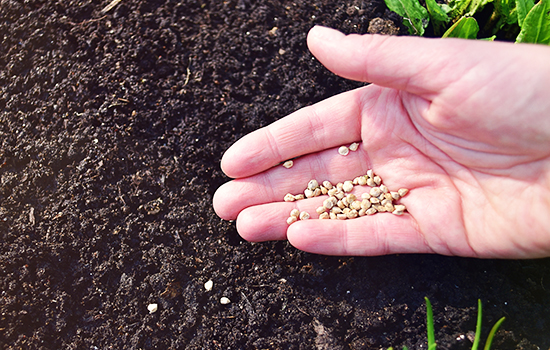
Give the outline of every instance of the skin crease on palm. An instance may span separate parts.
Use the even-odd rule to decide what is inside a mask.
[[[252,241],[288,239],[295,248],[314,253],[332,255],[379,255],[401,253],[428,253],[485,258],[534,258],[550,256],[550,64],[550,48],[546,46],[453,39],[434,39],[369,35],[346,35],[334,30],[317,26],[308,33],[308,47],[316,58],[331,71],[346,78],[373,84],[341,94],[302,109],[237,141],[224,155],[221,164],[223,171],[234,180],[222,185],[214,195],[214,211],[225,220],[237,220],[237,230],[243,238]],[[282,202],[285,193],[302,193],[309,180],[342,182],[364,174],[371,167],[391,190],[404,187],[411,190],[401,201],[409,210],[402,216],[380,213],[351,220],[303,220],[288,226],[286,221],[292,208],[308,211],[316,219],[315,210],[326,196],[293,202]],[[337,147],[360,141],[359,150],[344,157],[338,154]],[[295,157],[295,166],[287,170],[278,163]]]

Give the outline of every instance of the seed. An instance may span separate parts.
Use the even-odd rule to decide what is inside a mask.
[[[350,204],[350,208],[357,210],[360,210],[362,205],[362,202],[357,200],[355,201],[354,201]]]
[[[384,184],[380,185],[380,190],[384,193],[389,193],[389,189],[384,185],[382,185]]]
[[[332,189],[333,187],[332,183],[330,181],[326,180],[327,181],[323,181],[323,186],[328,190]]]
[[[307,188],[312,191],[315,190],[318,186],[319,188],[319,186],[318,182],[314,179],[313,179],[309,181]]]
[[[305,198],[304,194],[299,194],[294,196],[295,200],[301,200],[305,199]]]
[[[317,197],[321,195],[322,193],[321,189],[320,188],[316,188],[313,192],[313,197]]]
[[[288,169],[292,167],[293,165],[293,161],[291,160],[289,160],[285,162],[284,161],[283,166]]]
[[[338,207],[333,207],[331,210],[332,213],[336,214],[340,214],[342,213],[342,209]]]
[[[381,201],[385,199],[385,194],[383,193],[381,193],[377,198]]]
[[[324,212],[319,215],[319,219],[330,219],[330,217],[329,213],[325,212]]]
[[[352,210],[351,210],[347,213],[346,214],[347,218],[352,219],[357,217],[358,215],[358,211],[354,209]]]
[[[344,197],[341,201],[344,206],[347,207],[348,207],[350,203],[347,198],[348,197]]]
[[[337,214],[336,217],[337,215],[337,219],[341,220],[345,220],[347,219],[347,215],[345,214]]]
[[[363,193],[361,196],[362,199],[370,199],[370,197],[371,197],[369,193]]]
[[[315,195],[314,194],[313,190],[307,189],[305,189],[304,192],[305,197],[307,198],[311,198]]]
[[[375,187],[371,188],[371,189],[369,193],[372,197],[378,197],[381,193],[381,192],[380,188],[376,187]]]
[[[355,185],[359,185],[358,184],[359,177],[355,177],[352,182],[354,186]]]
[[[335,197],[330,197],[330,198],[323,201],[323,208],[329,210],[334,206],[334,204],[332,200],[330,199]]]
[[[338,189],[336,188],[333,188],[329,189],[327,194],[331,197],[334,197],[338,191]]]
[[[364,199],[361,203],[361,208],[367,210],[365,209],[369,209],[371,207],[371,203],[369,199]]]
[[[385,193],[384,196],[385,198],[391,201],[392,201],[394,200],[391,194],[392,193]]]
[[[349,193],[346,197],[348,203],[350,204],[357,199],[356,195]]]
[[[405,188],[402,188],[398,190],[398,195],[399,193],[400,197],[404,197],[409,191],[409,190]]]
[[[306,220],[310,219],[310,214],[307,212],[304,211],[300,213],[299,218],[301,220]]]
[[[287,193],[284,197],[284,201],[287,202],[292,202],[296,200],[295,196],[290,193]]]
[[[369,177],[366,181],[366,184],[371,187],[375,187],[376,185],[376,184],[373,179]]]
[[[154,303],[147,305],[147,308],[150,314],[151,314],[155,313],[158,309],[158,304]]]
[[[343,202],[343,200],[339,200],[337,203],[337,205],[340,209],[344,209],[346,206]]]
[[[344,146],[342,146],[338,149],[338,153],[343,156],[344,156],[348,155],[349,151],[348,147]]]
[[[363,209],[363,208],[359,210],[358,215],[361,217],[366,215],[366,213],[367,209]]]
[[[389,202],[384,205],[384,206],[387,212],[392,212],[394,211],[394,207],[392,203],[390,202]]]
[[[357,151],[357,150],[359,146],[359,144],[357,143],[353,143],[349,146],[349,150],[352,151]]]
[[[367,172],[367,176],[370,178],[373,178],[374,177],[374,173],[372,169],[369,169]]]
[[[213,282],[214,281],[210,280],[206,282],[205,281],[204,287],[206,291],[211,291],[213,288]]]
[[[406,206],[401,204],[398,204],[394,206],[394,209],[400,211],[404,211],[406,210]]]
[[[343,188],[344,183],[343,185],[343,183],[339,182],[336,186],[338,190],[342,190]]]
[[[366,211],[366,215],[372,215],[376,213],[377,212],[376,209],[371,207],[372,208],[367,209]]]
[[[350,192],[352,191],[354,186],[353,185],[352,181],[345,181],[343,185],[343,188],[341,188],[345,191],[343,192]]]
[[[293,209],[292,211],[291,209],[290,216],[292,216],[298,218],[300,213],[301,212],[297,209]]]
[[[399,200],[401,197],[398,192],[395,192],[394,191],[390,192],[391,195],[394,200]]]
[[[340,200],[344,198],[345,197],[345,193],[342,191],[337,191],[337,193],[335,195],[336,198]]]
[[[358,178],[358,185],[359,185],[363,186],[367,184],[367,178],[364,176],[362,176]]]
[[[391,212],[393,213],[391,214],[398,215],[403,215],[404,213],[404,211],[395,210]]]
[[[379,185],[380,185],[382,181],[380,177],[377,174],[373,179],[376,184]]]
[[[381,201],[381,205],[385,206],[389,203],[390,205],[392,202],[393,201],[386,199],[385,199]]]
[[[220,303],[224,305],[229,304],[231,302],[229,298],[225,297],[221,297],[220,299]]]
[[[376,212],[386,212],[386,208],[383,206],[379,204],[374,204],[372,207],[378,211]]]
[[[322,185],[319,189],[321,190],[321,193],[322,195],[326,195],[328,193],[328,189],[323,186]]]
[[[318,207],[316,210],[316,211],[320,216],[323,213],[325,213],[326,209],[324,206],[320,206],[322,207]]]
[[[331,213],[330,211],[329,216],[331,220],[336,220],[337,218],[337,214],[336,214],[332,212]]]
[[[376,197],[372,197],[371,196],[370,201],[372,204],[376,204],[380,203],[380,200]]]
[[[347,215],[351,210],[351,209],[346,207],[346,209],[345,207],[342,211],[343,214]]]
[[[294,216],[289,216],[291,217],[287,218],[287,224],[290,225],[297,221],[298,219],[298,217]]]

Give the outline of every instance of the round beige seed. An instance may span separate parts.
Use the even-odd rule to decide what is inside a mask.
[[[371,197],[369,193],[363,193],[361,196],[362,199],[370,199],[370,197]]]
[[[333,208],[337,203],[337,199],[335,197],[331,197],[323,201],[323,206],[324,208],[329,210]]]
[[[354,186],[352,182],[353,181],[345,181],[342,188],[344,191],[345,192],[350,192],[352,191]]]
[[[367,175],[369,178],[373,178],[374,177],[374,173],[372,169],[368,169],[370,170],[367,170]]]
[[[323,186],[320,187],[321,193],[322,195],[326,195],[328,193],[328,189]]]
[[[358,215],[361,217],[367,215],[366,213],[367,209],[363,209],[363,208],[359,210]]]
[[[347,215],[345,214],[337,214],[336,217],[337,215],[337,219],[341,220],[345,220],[347,219]]]
[[[356,210],[360,210],[362,207],[362,203],[363,202],[355,200],[357,201],[353,201],[350,205],[350,208]]]
[[[332,213],[336,214],[340,214],[342,213],[342,209],[338,207],[333,207],[331,210]]]
[[[319,187],[317,188],[313,191],[313,197],[317,197],[321,195],[322,193],[321,189]]]
[[[356,195],[349,193],[351,194],[349,194],[345,197],[348,203],[350,204],[356,200],[357,199]]]
[[[320,206],[322,207],[318,207],[316,210],[316,211],[320,216],[323,213],[325,213],[326,209],[324,206]]]
[[[297,218],[299,217],[300,211],[297,209],[293,209],[292,211],[291,209],[290,216],[293,216]]]
[[[329,218],[332,220],[336,220],[337,218],[337,214],[336,214],[332,212],[329,213]]]
[[[314,179],[313,179],[309,181],[307,188],[312,191],[314,190],[318,187],[319,187],[318,181],[317,181]]]
[[[301,220],[306,220],[310,219],[310,214],[307,212],[304,211],[300,213],[299,218]]]
[[[292,167],[294,163],[293,164],[293,160],[289,160],[283,163],[283,167],[287,168],[288,169]]]
[[[409,190],[405,188],[402,188],[398,190],[398,195],[399,193],[400,197],[404,197],[409,191]]]
[[[361,208],[367,210],[365,209],[369,209],[371,207],[371,203],[369,199],[363,199],[363,201],[361,203]]]
[[[376,197],[380,196],[381,192],[380,188],[376,187],[375,187],[371,188],[371,189],[369,193],[372,197]]]
[[[337,191],[337,193],[335,195],[336,198],[340,200],[344,198],[345,197],[345,193],[342,191]]]
[[[372,197],[371,196],[370,201],[372,204],[376,204],[380,203],[380,200],[376,197]]]
[[[362,177],[359,177],[358,181],[358,185],[359,185],[363,186],[367,184],[367,178],[364,176],[360,176]]]
[[[399,200],[401,197],[398,192],[393,191],[391,192],[390,193],[390,194],[394,200]]]
[[[384,184],[380,185],[380,189],[382,192],[383,193],[389,193],[389,189],[384,185],[382,185]]]
[[[284,197],[284,201],[287,202],[292,202],[296,200],[295,196],[290,193],[287,193]]]
[[[371,207],[372,208],[367,209],[366,211],[366,215],[373,215],[377,212],[376,209]]]
[[[338,153],[343,156],[347,156],[349,153],[349,148],[345,146],[341,146],[340,148],[339,146]]]
[[[333,188],[329,189],[327,194],[332,197],[334,197],[338,191],[338,189],[336,188]]]
[[[352,151],[357,151],[357,150],[359,146],[359,144],[357,143],[353,143],[349,146],[349,150]]]
[[[376,184],[379,185],[382,183],[382,180],[377,174],[373,179]]]
[[[340,200],[337,202],[337,206],[341,209],[344,209],[346,206],[343,201],[344,200]]]
[[[301,200],[305,199],[305,198],[304,194],[299,194],[294,196],[295,198],[295,200]]]
[[[406,210],[406,206],[401,204],[398,204],[394,206],[394,209],[400,211],[404,211]]]
[[[327,180],[325,180],[325,182],[324,180],[322,184],[326,189],[330,190],[334,187],[333,186],[331,182]]]
[[[366,181],[366,184],[371,187],[375,187],[376,185],[376,184],[373,179],[369,177]]]
[[[290,225],[298,220],[298,218],[294,216],[289,216],[291,217],[287,218],[287,224]]]
[[[325,212],[324,212],[319,215],[319,219],[330,219],[330,217],[329,213]]]
[[[346,214],[347,218],[350,219],[357,218],[358,214],[358,211],[354,209],[351,210],[347,213]]]
[[[313,190],[307,189],[305,189],[304,192],[305,197],[307,198],[311,198],[315,195],[314,194]]]

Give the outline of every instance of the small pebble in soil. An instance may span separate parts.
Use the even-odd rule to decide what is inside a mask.
[[[224,305],[229,304],[231,302],[229,298],[225,297],[221,297],[220,299],[220,303]]]
[[[154,303],[147,305],[147,308],[150,314],[151,314],[155,313],[158,309],[158,304]]]

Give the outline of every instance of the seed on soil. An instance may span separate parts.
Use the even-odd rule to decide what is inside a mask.
[[[340,148],[339,146],[338,153],[343,156],[347,156],[349,153],[349,148],[345,146],[341,146]]]
[[[293,160],[289,160],[283,163],[283,167],[287,168],[288,169],[292,167],[294,163],[293,164]]]
[[[352,151],[357,151],[357,150],[359,146],[359,144],[357,143],[353,143],[349,146],[349,150]]]
[[[154,303],[147,305],[147,308],[150,314],[151,314],[155,313],[158,309],[158,304]]]
[[[226,305],[230,303],[231,302],[229,298],[225,297],[221,297],[220,299],[220,303],[224,305]]]
[[[210,280],[206,282],[205,281],[204,287],[206,291],[211,291],[213,288],[213,282],[214,281]]]
[[[307,212],[304,211],[300,213],[299,218],[301,220],[305,220],[310,219],[310,214]]]

